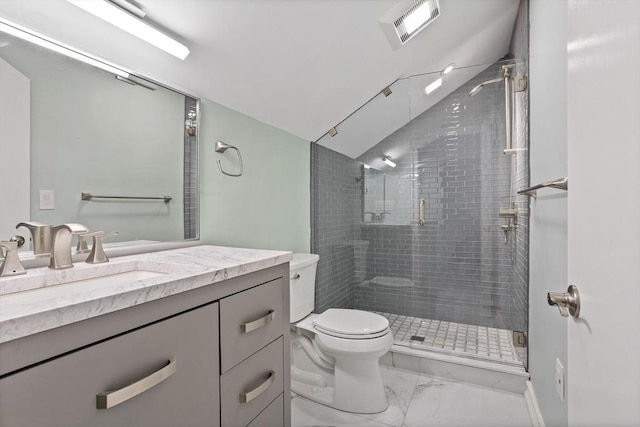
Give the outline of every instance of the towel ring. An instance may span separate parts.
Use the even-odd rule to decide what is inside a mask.
[[[228,149],[232,149],[236,151],[238,158],[240,168],[240,172],[236,174],[229,173],[223,170],[220,159],[217,161],[220,172],[227,176],[236,177],[240,177],[243,173],[243,167],[242,158],[239,149],[236,147],[225,143],[221,141],[216,141],[215,151],[220,153],[224,153]]]

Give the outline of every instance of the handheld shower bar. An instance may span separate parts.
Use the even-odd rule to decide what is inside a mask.
[[[514,154],[516,150],[513,150],[512,143],[513,108],[513,93],[511,81],[511,69],[515,66],[513,64],[502,65],[503,73],[503,78],[497,78],[486,81],[476,86],[469,92],[469,96],[473,96],[479,92],[486,85],[497,83],[504,82],[505,88],[505,130],[506,136],[504,154]]]

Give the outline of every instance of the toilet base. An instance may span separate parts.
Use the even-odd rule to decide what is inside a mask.
[[[292,391],[315,402],[343,411],[364,414],[373,414],[385,411],[388,405],[379,365],[379,360],[391,347],[393,338],[389,330],[385,335],[362,339],[347,339],[322,333],[314,328],[313,319],[318,315],[311,314],[291,327],[291,369]]]
[[[356,359],[345,359],[336,364],[333,378],[335,387],[315,381],[309,381],[313,374],[293,367],[291,373],[292,383],[291,388],[293,392],[318,403],[340,410],[353,413],[370,414],[382,412],[389,408],[379,368],[378,359],[365,361]]]

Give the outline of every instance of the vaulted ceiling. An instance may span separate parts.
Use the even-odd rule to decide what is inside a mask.
[[[378,22],[399,0],[141,0],[135,1],[147,14],[147,19],[176,36],[191,49],[189,56],[183,61],[159,50],[63,0],[1,0],[0,16],[136,72],[200,97],[206,98],[310,141],[316,141],[384,88],[398,79],[431,71],[438,72],[453,61],[457,68],[480,64],[490,64],[506,54],[519,0],[439,0],[441,16],[404,46],[394,51],[385,37]],[[355,143],[331,141],[326,145],[355,158],[375,142],[367,136],[357,149]],[[421,108],[431,105],[472,76],[458,73],[460,81],[427,100],[423,99]],[[393,131],[395,124],[380,131],[381,139]],[[374,114],[366,122],[379,121]]]

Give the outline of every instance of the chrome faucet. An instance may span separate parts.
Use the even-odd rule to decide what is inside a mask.
[[[88,233],[88,228],[81,224],[65,224],[57,226],[51,227],[51,247],[49,268],[54,269],[63,269],[73,267],[71,252],[72,234]]]
[[[39,256],[49,255],[51,251],[51,227],[50,225],[32,221],[28,222],[22,222],[16,225],[16,229],[23,227],[27,228],[31,232],[33,245],[33,251],[36,256],[41,255]]]
[[[118,234],[118,232],[114,232],[106,233],[103,231],[97,231],[92,233],[80,234],[78,238],[83,238],[85,239],[89,237],[93,237],[93,243],[91,251],[85,262],[90,264],[103,263],[108,262],[109,260],[103,249],[103,238]]]
[[[0,241],[0,248],[6,249],[3,262],[0,265],[0,277],[11,276],[15,275],[26,274],[25,268],[21,265],[18,254],[18,247],[20,246],[18,241]],[[3,251],[0,249],[0,253]]]
[[[379,217],[379,223],[384,223],[385,217],[385,215],[391,213],[391,212],[384,211],[380,213],[378,219]]]

